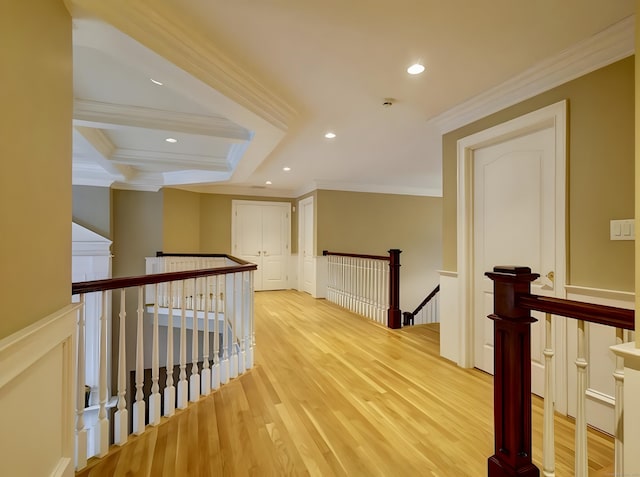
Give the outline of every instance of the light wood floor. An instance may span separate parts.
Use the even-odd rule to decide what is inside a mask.
[[[493,404],[492,377],[479,371],[462,369],[439,357],[438,325],[424,325],[391,331],[324,301],[293,291],[257,293],[255,309],[257,346],[255,367],[203,400],[135,438],[103,459],[93,459],[87,469],[75,475],[84,477],[119,476],[345,476],[485,476],[487,458],[493,454]],[[573,476],[573,425],[568,418],[556,417],[557,477]],[[589,431],[589,464],[592,475],[608,470],[614,456],[610,437]],[[541,401],[535,398],[533,415],[534,437],[534,462],[541,468]]]

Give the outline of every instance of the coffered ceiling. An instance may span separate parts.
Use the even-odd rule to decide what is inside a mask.
[[[536,1],[416,0],[304,0],[136,0],[68,0],[74,20],[74,90],[73,183],[151,190],[172,186],[199,191],[242,193],[296,197],[315,188],[441,195],[441,133],[633,53],[634,0],[542,0]],[[405,70],[416,61],[426,66],[425,73],[411,77]],[[323,137],[328,130],[337,134],[332,140]]]

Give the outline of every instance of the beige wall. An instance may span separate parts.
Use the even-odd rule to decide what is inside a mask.
[[[113,190],[113,214],[114,218],[113,229],[113,273],[114,277],[141,275],[145,273],[145,256],[155,256],[156,251],[162,250],[163,242],[163,197],[161,192],[148,192],[121,190]]]
[[[0,53],[1,76],[0,101],[2,112],[0,121],[2,166],[0,177],[0,265],[0,301],[3,307],[0,323],[0,338],[5,337],[64,307],[71,302],[71,157],[72,79],[71,19],[61,0],[31,0],[14,2],[3,2],[0,27],[4,41]],[[39,283],[35,300],[32,283]]]
[[[81,186],[75,185],[72,189],[72,201],[73,221],[107,238],[112,239],[111,221],[112,223],[111,189],[107,187]]]
[[[443,269],[456,271],[456,182],[456,144],[459,139],[567,98],[569,104],[568,147],[568,278],[567,283],[581,286],[630,291],[634,291],[634,243],[630,241],[609,241],[609,220],[634,218],[634,61],[631,57],[589,74],[447,134],[443,138]]]
[[[316,246],[317,254],[321,255],[323,250],[378,255],[387,255],[388,250],[395,248],[402,250],[401,259],[401,308],[406,311],[415,308],[426,295],[438,282],[437,270],[441,268],[442,244],[441,240],[442,228],[442,198],[429,197],[318,190],[314,201],[316,213]]]
[[[200,233],[201,225],[200,220],[201,216],[200,209],[200,194],[191,192],[174,189],[163,189],[162,193],[164,201],[163,212],[163,242],[161,250],[168,253],[172,252],[177,253],[196,253],[200,252]]]

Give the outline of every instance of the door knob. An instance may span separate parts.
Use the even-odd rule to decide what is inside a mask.
[[[267,253],[268,252],[264,251],[262,252],[265,257],[267,254]]]
[[[546,274],[546,278],[547,278],[552,282],[554,282],[555,276],[554,271],[551,271]]]

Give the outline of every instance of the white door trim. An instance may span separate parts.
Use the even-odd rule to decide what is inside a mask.
[[[298,291],[304,291],[304,281],[305,277],[304,272],[304,260],[305,220],[305,206],[310,204],[313,205],[314,201],[314,196],[310,196],[299,201],[298,206],[298,283],[297,287]],[[313,260],[315,263],[315,237],[313,243]],[[313,289],[315,289],[316,279],[315,275],[313,275]]]
[[[458,173],[457,204],[457,263],[459,282],[459,299],[460,325],[458,365],[464,367],[474,367],[473,272],[474,254],[473,201],[473,168],[474,150],[550,127],[554,128],[555,134],[556,162],[556,183],[555,187],[556,201],[556,254],[555,287],[556,293],[563,293],[566,274],[566,233],[565,229],[566,203],[566,134],[567,102],[564,100],[520,117],[460,139],[457,144],[457,169]],[[556,342],[564,342],[564,332],[556,327]],[[563,362],[564,356],[559,355],[565,352],[564,348],[556,350],[557,363]],[[563,398],[557,395],[557,406]],[[567,367],[556,366],[558,372]],[[556,376],[565,383],[564,376]]]

